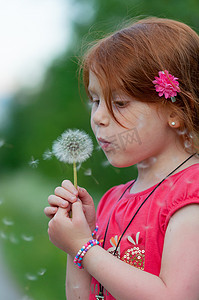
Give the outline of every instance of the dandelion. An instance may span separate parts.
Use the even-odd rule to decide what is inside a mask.
[[[93,150],[93,144],[91,138],[83,131],[76,129],[72,130],[71,129],[67,130],[53,143],[52,152],[56,157],[56,158],[62,162],[70,164],[73,164],[74,178],[74,186],[77,187],[77,170],[76,163],[80,163],[80,164],[86,160],[90,157]]]

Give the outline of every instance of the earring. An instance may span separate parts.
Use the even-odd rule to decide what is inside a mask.
[[[176,123],[175,122],[171,122],[171,125],[174,126],[175,126]]]

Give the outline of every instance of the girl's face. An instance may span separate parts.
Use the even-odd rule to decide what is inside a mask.
[[[92,97],[91,126],[94,133],[99,144],[103,150],[107,158],[112,165],[116,167],[127,167],[133,165],[151,157],[156,157],[164,152],[173,143],[174,135],[172,130],[168,123],[168,112],[162,111],[157,112],[157,106],[138,101],[125,95],[123,96],[115,94],[112,105],[113,105],[113,111],[117,120],[126,128],[123,127],[115,121],[108,110],[103,96],[102,89],[97,78],[93,72],[90,72],[88,89]]]

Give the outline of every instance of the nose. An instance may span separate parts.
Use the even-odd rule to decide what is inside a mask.
[[[110,118],[110,114],[106,105],[105,101],[100,101],[99,104],[95,104],[94,102],[91,115],[91,121],[95,123],[95,125],[102,126],[107,126],[109,124]]]

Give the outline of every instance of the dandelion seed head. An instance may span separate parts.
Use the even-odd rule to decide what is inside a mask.
[[[56,158],[62,162],[72,164],[73,162],[80,163],[84,162],[86,160],[90,157],[93,150],[93,144],[91,138],[83,131],[76,129],[73,130],[69,129],[64,132],[53,144],[52,151]]]
[[[53,154],[52,151],[51,152],[48,148],[43,154],[43,159],[46,160],[50,160],[51,159]]]

